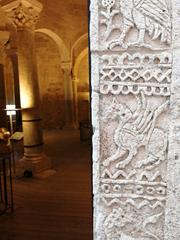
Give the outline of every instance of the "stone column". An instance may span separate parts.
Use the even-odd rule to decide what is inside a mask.
[[[65,99],[65,128],[75,128],[75,125],[73,117],[73,93],[72,76],[72,67],[71,63],[62,63],[61,67],[63,72],[64,89]]]
[[[6,120],[6,112],[4,110],[6,107],[6,101],[5,88],[4,75],[4,71],[3,64],[0,64],[0,127],[7,127]]]
[[[45,166],[44,165],[43,160],[43,143],[41,119],[40,98],[39,88],[37,74],[37,70],[35,52],[35,44],[34,33],[35,25],[38,19],[40,13],[42,9],[42,4],[35,0],[11,0],[3,3],[2,9],[5,11],[12,22],[17,28],[17,40],[18,62],[19,81],[20,91],[20,96],[22,112],[22,118],[24,138],[24,159],[27,167],[35,171],[41,171],[41,165]]]
[[[16,48],[10,48],[6,50],[7,55],[10,57],[12,64],[13,71],[14,83],[14,92],[15,102],[16,108],[20,109],[21,108],[20,91],[19,80],[18,57],[18,53]],[[22,115],[21,111],[17,111],[16,114],[16,131],[22,131]]]
[[[5,50],[5,45],[9,39],[9,32],[4,31],[0,31],[0,64],[0,127],[7,127],[6,114],[7,113],[3,110],[6,108],[6,102],[5,85],[4,72],[4,68],[3,63],[4,65],[3,59],[3,55],[6,53],[2,52]]]
[[[180,139],[180,48],[180,4],[179,0],[153,1],[90,0],[90,12],[91,78],[92,90],[92,121],[94,133],[93,138],[93,178],[94,208],[94,240],[109,240],[113,239],[146,240],[176,240],[180,239],[180,153],[179,149]]]
[[[78,108],[78,86],[79,80],[78,78],[74,76],[72,81],[73,87],[73,110],[74,122],[77,129],[79,127],[79,123]]]

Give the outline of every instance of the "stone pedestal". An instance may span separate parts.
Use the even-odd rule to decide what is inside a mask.
[[[94,214],[94,239],[112,240],[149,240],[153,239],[160,240],[180,240],[180,157],[179,145],[180,141],[180,83],[180,32],[179,28],[180,18],[179,14],[180,4],[178,0],[152,1],[91,0],[90,9],[91,13],[90,17],[91,65],[92,103],[92,120],[94,133],[93,138],[93,172]]]

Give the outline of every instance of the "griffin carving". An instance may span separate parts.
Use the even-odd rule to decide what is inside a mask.
[[[152,40],[160,39],[162,43],[170,44],[171,40],[171,25],[169,9],[166,0],[120,0],[120,12],[123,18],[123,26],[121,34],[119,40],[111,41],[109,44],[109,48],[111,49],[119,44],[122,48],[126,48],[131,45],[139,47],[149,47],[151,46],[145,43],[145,33],[147,32],[149,36],[150,36]],[[136,28],[138,31],[138,37],[137,41],[127,44],[125,42],[126,37],[132,28]]]
[[[134,156],[138,153],[138,149],[143,146],[146,146],[148,153],[148,158],[140,164],[142,165],[155,164],[160,162],[161,158],[160,153],[164,151],[164,146],[165,144],[163,140],[165,137],[164,131],[155,128],[155,124],[157,119],[161,113],[167,110],[169,103],[169,99],[157,108],[153,110],[151,110],[148,102],[147,102],[143,92],[141,92],[139,97],[137,95],[137,108],[133,113],[130,108],[125,104],[118,103],[115,98],[107,111],[105,117],[105,122],[110,119],[114,119],[118,120],[118,126],[115,132],[114,137],[114,141],[117,145],[117,149],[115,153],[104,161],[102,165],[107,166],[111,163],[118,160],[119,161],[116,165],[117,168],[123,168],[130,163]],[[154,142],[158,135],[162,141],[162,143],[159,147],[154,146]],[[152,147],[149,151],[148,145]],[[154,155],[155,158],[150,156]]]

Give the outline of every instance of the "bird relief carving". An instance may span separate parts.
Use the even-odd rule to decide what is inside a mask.
[[[134,47],[138,48],[142,47],[155,50],[157,49],[157,45],[156,40],[165,46],[170,45],[171,41],[171,19],[170,15],[169,6],[166,0],[118,0],[101,0],[100,22],[101,40],[104,44],[106,49],[114,50],[123,49],[127,49],[130,47]]]

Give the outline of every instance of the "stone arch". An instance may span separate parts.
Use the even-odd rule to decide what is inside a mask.
[[[81,61],[87,54],[88,56],[89,49],[88,51],[88,47],[87,47],[83,50],[82,50],[78,57],[76,59],[75,63],[73,67],[73,75],[76,76],[78,75],[78,72]]]
[[[88,48],[88,33],[85,34],[78,38],[74,44],[73,45],[71,51],[71,58],[73,63],[75,63],[76,59],[82,51],[86,48]]]
[[[80,80],[79,75],[79,71],[84,57],[88,56],[89,49],[86,45],[86,48],[81,51],[75,60],[72,71],[73,75],[73,86],[74,86],[73,90],[74,100],[74,107],[75,121],[76,125],[78,125],[80,120],[82,120],[81,118],[85,116],[87,112],[87,117],[88,115],[88,108],[85,108],[82,112],[82,104],[86,104],[87,100],[88,102],[89,96],[87,96],[87,93],[83,91],[79,96],[79,94],[78,89],[82,82],[81,83],[82,77]],[[89,90],[86,91],[89,92]],[[83,111],[83,115],[82,113]]]
[[[74,111],[74,117],[76,125],[78,126],[79,121],[79,117],[78,100],[78,88],[79,84],[78,73],[82,59],[87,55],[88,55],[88,33],[85,33],[76,40],[73,45],[71,49],[71,59],[72,65],[73,81],[73,85]]]
[[[56,33],[49,29],[43,28],[39,29],[36,29],[35,31],[36,33],[40,33],[44,34],[52,39],[56,44],[59,50],[60,56],[61,56],[61,60],[62,64],[64,62],[69,62],[69,60],[70,58],[68,49],[65,44],[61,37],[56,34]]]

